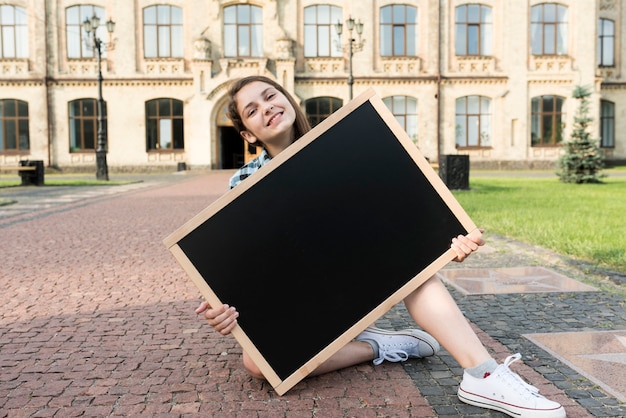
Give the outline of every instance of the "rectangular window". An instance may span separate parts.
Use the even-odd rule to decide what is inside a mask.
[[[29,56],[28,51],[28,31],[26,10],[20,7],[9,5],[0,5],[0,58],[26,58]]]
[[[615,145],[615,104],[606,100],[602,100],[601,103],[600,125],[601,137],[601,141],[600,146],[603,148],[613,148]]]
[[[183,116],[183,102],[175,99],[162,98],[149,101],[145,103],[146,117],[146,147],[147,151],[171,151],[177,149],[184,149]]]
[[[492,50],[491,30],[491,7],[473,4],[458,6],[455,11],[455,47],[456,55],[461,56],[471,55],[474,56],[482,55],[483,56],[490,55]]]
[[[89,5],[79,5],[66,8],[66,43],[68,58],[81,59],[90,58],[94,58],[96,53],[92,41],[94,32],[86,33],[83,23],[88,20],[91,20],[93,16],[97,16],[100,21],[99,26],[92,29],[95,30],[96,37],[104,41],[108,38],[108,34],[105,23],[105,16],[103,8]],[[101,50],[103,58],[106,56],[106,47]]]
[[[491,99],[487,97],[472,95],[471,96],[461,97],[456,100],[455,109],[456,114],[455,119],[455,134],[457,147],[487,147],[491,146]]]
[[[227,57],[237,57],[237,42],[226,42],[224,45],[224,55]],[[236,25],[228,25],[224,27],[224,39],[229,39],[233,40],[237,39],[237,29]]]
[[[95,145],[97,134],[97,119],[83,119],[83,127],[84,149],[89,150],[95,150]]]
[[[224,8],[224,39],[229,41],[224,42],[224,51],[225,57],[259,57],[263,56],[262,19],[262,8],[257,6],[247,5],[238,5],[228,6]]]
[[[15,120],[5,120],[4,127],[5,133],[6,131],[7,147],[9,149],[17,149],[17,128]]]
[[[245,57],[250,55],[250,44],[249,46],[250,39],[250,30],[249,26],[239,26],[238,31],[238,37],[239,41],[238,46],[239,46],[238,51],[238,56]]]
[[[542,3],[531,7],[531,50],[533,55],[566,55],[568,51],[568,7],[554,3]]]
[[[404,26],[394,26],[393,29],[394,44],[393,42],[394,54],[396,56],[400,56],[404,55],[405,49],[405,30]]]
[[[178,7],[166,5],[147,6],[143,11],[144,58],[179,58],[183,57],[183,18],[182,9]]]
[[[159,127],[160,149],[169,149],[171,144],[172,132],[172,119],[159,119]]]
[[[0,99],[0,151],[4,152],[9,151],[26,151],[30,148],[29,139],[29,124],[28,103],[23,101],[12,99]]]
[[[379,45],[381,56],[416,56],[418,51],[417,48],[417,8],[413,6],[396,4],[382,7],[380,11],[380,45]]]
[[[614,58],[615,44],[615,25],[613,21],[608,19],[599,19],[598,26],[597,60],[600,67],[613,67],[615,64]]]
[[[144,54],[145,58],[157,58],[158,50],[156,41],[158,40],[157,31],[157,26],[144,26]]]

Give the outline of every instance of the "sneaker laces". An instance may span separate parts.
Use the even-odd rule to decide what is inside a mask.
[[[515,380],[520,383],[523,387],[534,394],[539,394],[539,389],[532,385],[531,385],[524,380],[516,373],[510,370],[509,366],[516,361],[520,360],[522,356],[519,352],[515,354],[510,356],[506,358],[503,364],[500,368],[503,372],[502,375],[509,377]]]
[[[373,360],[374,365],[379,365],[385,360],[392,362],[402,362],[408,360],[409,356],[404,350],[398,349],[387,349],[379,348],[380,352],[378,358]]]

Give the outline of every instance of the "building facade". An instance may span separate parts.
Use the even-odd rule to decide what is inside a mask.
[[[624,0],[482,0],[470,2],[461,0],[247,0],[9,0],[0,4],[0,166],[14,166],[24,159],[43,160],[47,167],[68,171],[95,171],[99,124],[106,144],[109,171],[150,171],[176,168],[182,162],[189,168],[232,169],[254,157],[256,149],[245,146],[225,116],[226,92],[233,78],[259,73],[277,80],[298,99],[313,125],[370,87],[382,98],[426,158],[435,163],[445,154],[468,154],[473,168],[553,168],[573,125],[578,102],[571,96],[576,85],[590,88],[594,135],[608,164],[626,162],[626,120],[620,119],[626,110],[626,79],[621,70],[625,65]]]

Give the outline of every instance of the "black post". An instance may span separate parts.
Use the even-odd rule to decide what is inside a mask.
[[[101,41],[96,37],[94,29],[94,43],[97,54],[98,76],[98,90],[97,113],[97,121],[98,125],[97,130],[97,138],[96,161],[97,169],[96,176],[97,180],[109,180],[107,161],[106,130],[104,122],[104,116],[103,112],[104,108],[104,101],[102,95],[102,89],[103,79],[101,69]]]

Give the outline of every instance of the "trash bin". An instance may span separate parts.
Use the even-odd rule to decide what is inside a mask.
[[[21,179],[21,185],[24,186],[32,185],[39,186],[44,186],[44,164],[42,160],[20,160],[20,166],[25,167],[34,167],[34,170],[25,170],[19,172]]]
[[[439,162],[439,176],[450,190],[469,190],[469,170],[470,164],[468,155],[443,155]]]

